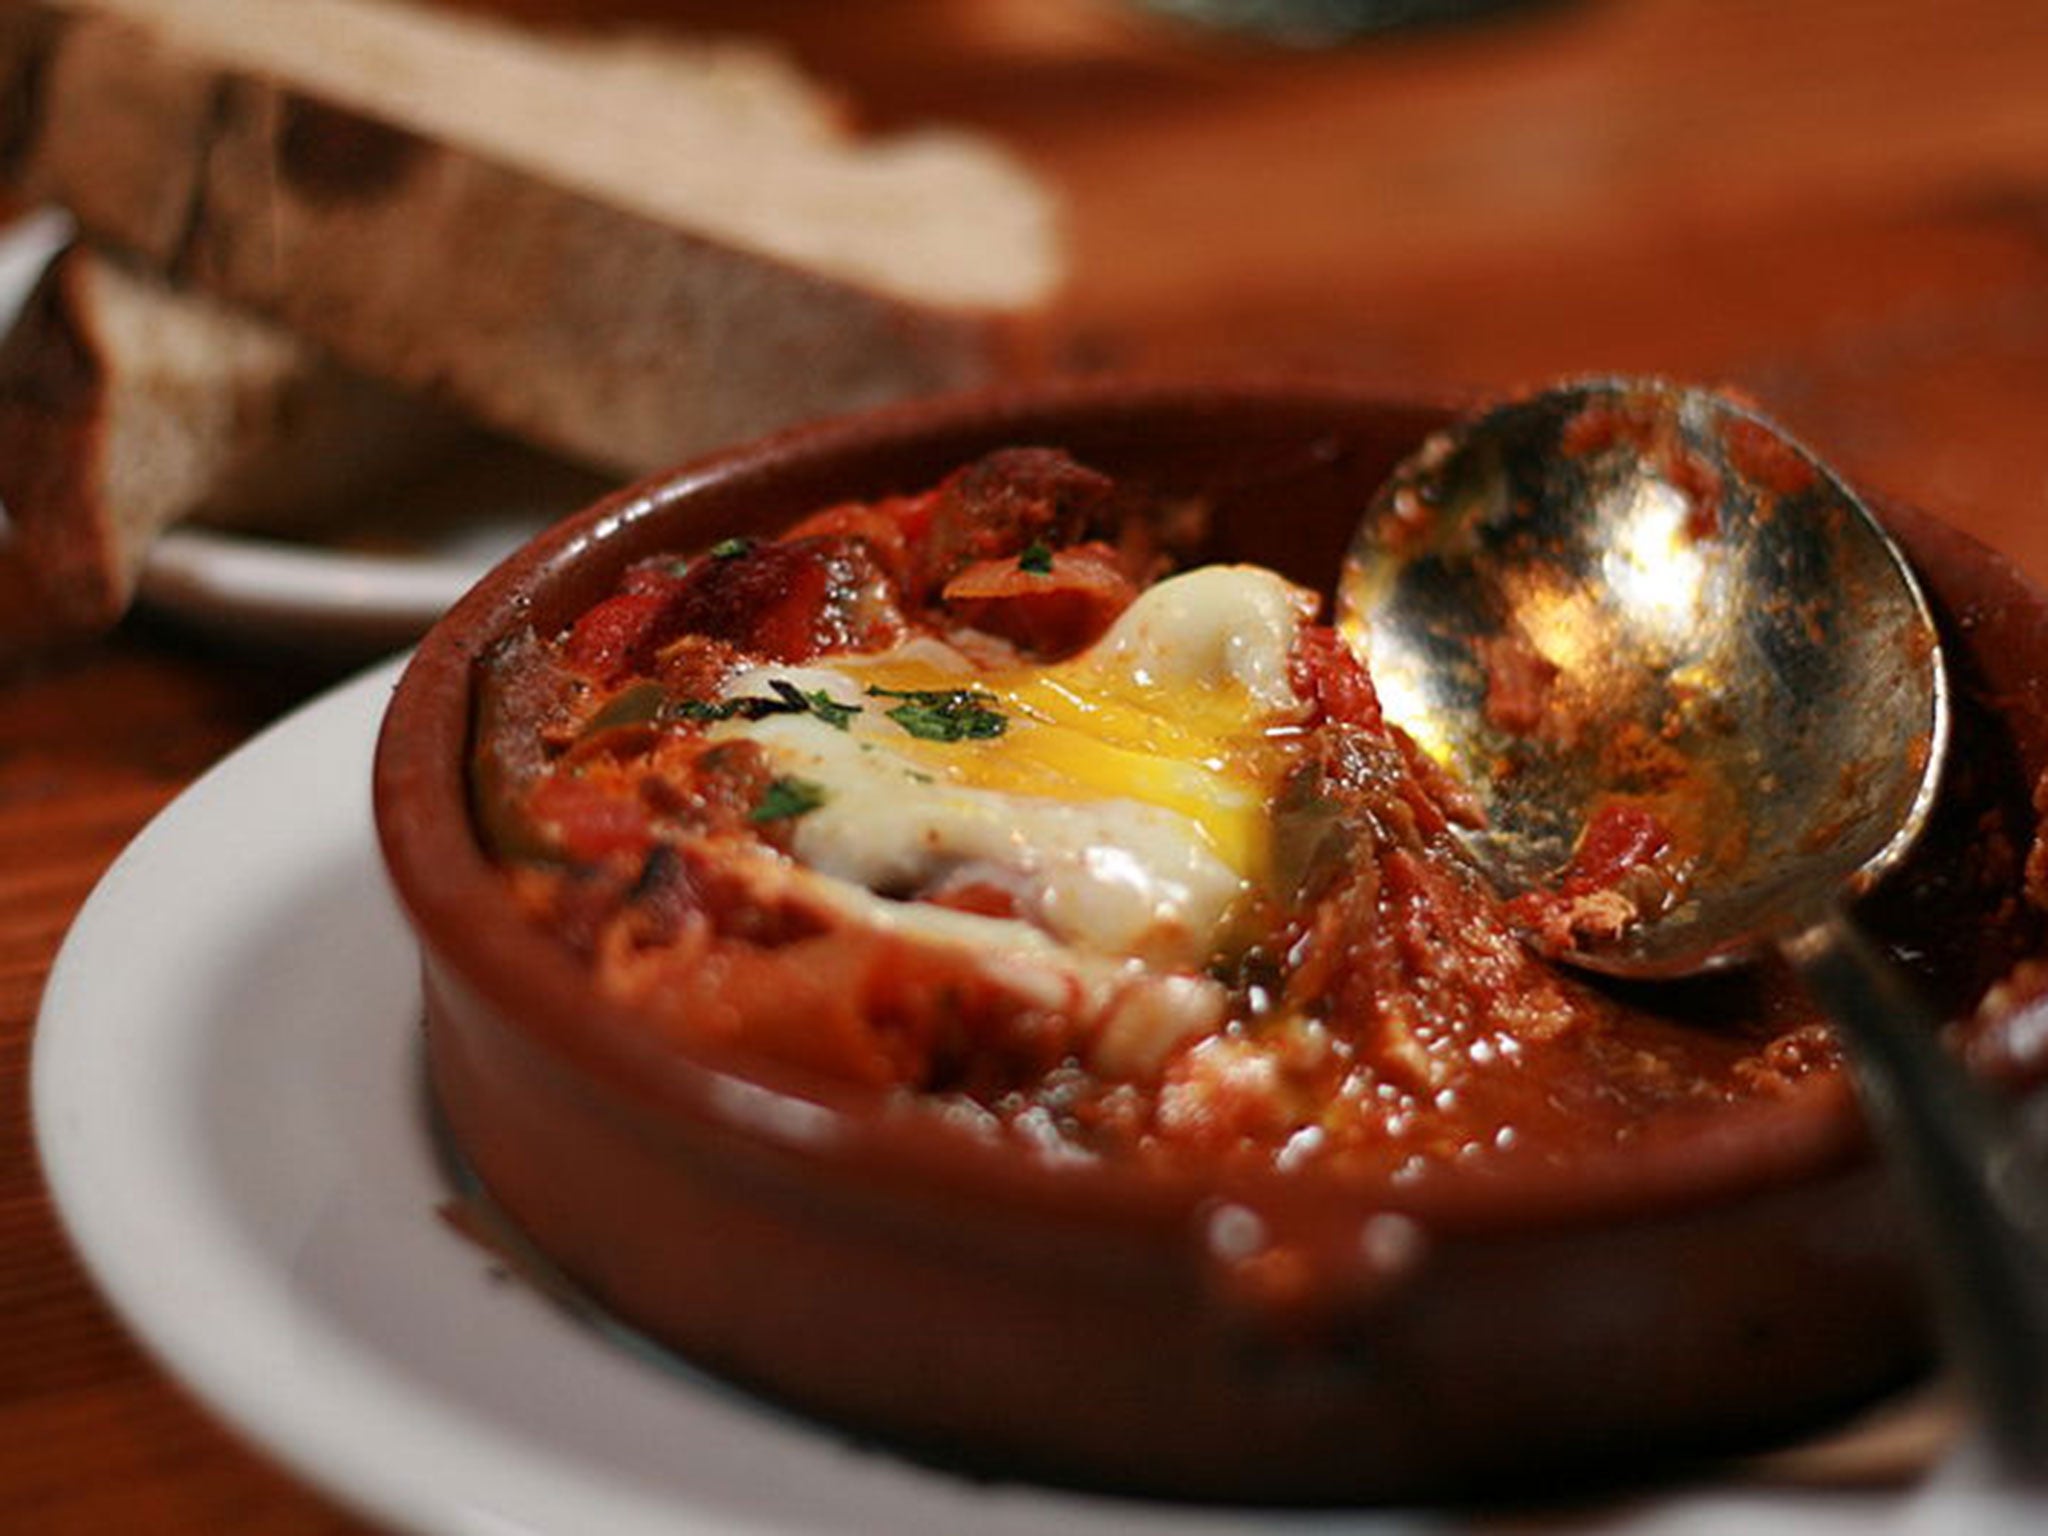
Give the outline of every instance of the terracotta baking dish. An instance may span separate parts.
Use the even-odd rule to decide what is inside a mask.
[[[1291,1502],[1439,1497],[1614,1475],[1780,1441],[1910,1379],[1928,1360],[1922,1306],[1897,1220],[1836,1080],[1572,1171],[1407,1192],[1271,1174],[1228,1184],[1034,1162],[925,1116],[885,1114],[863,1093],[752,1062],[655,1046],[630,1013],[597,1000],[577,963],[522,922],[472,834],[464,785],[478,656],[522,624],[548,633],[595,600],[633,559],[777,526],[835,500],[920,488],[987,449],[1017,443],[1058,445],[1108,472],[1214,500],[1221,557],[1253,557],[1327,591],[1352,522],[1390,466],[1447,414],[1442,407],[1328,389],[1107,384],[933,403],[819,426],[706,460],[623,493],[553,529],[488,576],[426,639],[393,698],[378,750],[374,796],[384,856],[423,947],[428,1073],[454,1146],[493,1204],[592,1299],[687,1358],[823,1419],[969,1470],[1180,1497]],[[1997,806],[2031,829],[2026,793],[2048,762],[2048,605],[1995,556],[1920,514],[1887,507],[1948,623],[1965,724],[1947,810],[1920,857],[1870,913],[1881,935],[1912,945],[1943,994],[1968,1000],[2041,939],[2014,886],[1962,877],[1957,838]],[[1977,1030],[1986,1058],[2018,1031]]]

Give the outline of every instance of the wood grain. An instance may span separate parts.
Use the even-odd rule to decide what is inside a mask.
[[[350,1528],[329,1508],[233,1441],[140,1354],[99,1301],[63,1241],[34,1158],[26,1103],[31,1022],[43,981],[65,929],[114,853],[205,766],[331,675],[331,669],[206,651],[138,624],[105,645],[0,664],[0,1529],[95,1536],[114,1531],[315,1532]]]
[[[1065,192],[1077,270],[1057,324],[1065,367],[1329,372],[1397,385],[1491,388],[1584,369],[1651,370],[1740,383],[1859,479],[1933,508],[2048,579],[2048,8],[2032,0],[1552,0],[1490,25],[1410,34],[1320,55],[1276,51],[1186,31],[1102,0],[873,0],[851,7],[784,0],[491,0],[498,8],[585,25],[749,29],[778,36],[876,128],[953,119],[1003,134]],[[14,643],[0,667],[0,1528],[42,1532],[341,1532],[361,1527],[230,1439],[128,1343],[65,1249],[33,1161],[25,1090],[34,1006],[68,920],[121,844],[214,758],[333,676],[331,668],[200,644],[140,620],[99,646],[50,655]],[[0,551],[0,654],[25,601]]]

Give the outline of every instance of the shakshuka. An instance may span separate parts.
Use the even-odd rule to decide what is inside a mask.
[[[1263,567],[1199,563],[1200,508],[1139,494],[1049,448],[1014,448],[971,463],[928,490],[822,509],[780,534],[642,562],[562,633],[520,635],[489,658],[473,766],[474,807],[489,846],[530,917],[658,1035],[719,1041],[940,1114],[1051,1159],[1211,1159],[1283,1169],[1312,1165],[1396,1178],[1623,1144],[1654,1119],[1780,1092],[1802,1075],[1839,1070],[1829,1033],[1785,990],[1756,989],[1747,1013],[1717,998],[1711,1024],[1545,963],[1457,848],[1460,791],[1381,713],[1367,667],[1319,618],[1318,596]]]

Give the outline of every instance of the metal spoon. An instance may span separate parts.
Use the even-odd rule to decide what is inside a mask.
[[[1531,941],[1564,962],[1616,976],[1665,980],[1742,961],[1775,947],[1835,1021],[1868,1118],[1921,1222],[1925,1262],[1958,1369],[1975,1388],[1988,1445],[2008,1472],[2048,1476],[2048,1147],[1939,1044],[1937,1019],[1852,924],[1846,906],[1901,859],[1929,817],[1947,744],[1950,711],[1938,632],[1908,563],[1856,498],[1830,471],[1771,424],[1721,395],[1650,380],[1596,380],[1563,386],[1506,404],[1429,440],[1383,486],[1347,554],[1338,592],[1338,626],[1368,660],[1387,713],[1472,792],[1484,817],[1463,839],[1475,860],[1530,924]]]

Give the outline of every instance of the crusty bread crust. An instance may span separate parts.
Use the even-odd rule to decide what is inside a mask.
[[[664,54],[657,68],[670,91],[748,107],[698,114],[699,137],[631,156],[644,181],[663,165],[718,167],[635,195],[600,165],[605,133],[565,134],[553,165],[546,138],[481,143],[492,121],[520,120],[526,103],[498,100],[460,124],[375,89],[375,43],[450,24],[396,1],[96,0],[89,4],[16,3],[0,9],[0,66],[16,71],[0,88],[36,105],[12,142],[8,170],[24,191],[65,204],[85,227],[173,278],[271,316],[367,373],[444,396],[488,423],[607,470],[634,472],[805,417],[985,380],[1030,366],[1033,321],[1051,297],[1058,266],[1051,208],[1035,183],[985,146],[954,141],[863,147],[832,126],[830,111],[773,101],[790,83],[735,89],[715,68]],[[502,91],[508,29],[464,17],[454,38],[431,31],[433,47],[466,47],[473,71],[444,68],[435,78],[447,93]],[[575,102],[574,73],[548,86]],[[292,17],[259,37],[255,17]],[[620,146],[634,142],[630,120],[614,125]],[[607,101],[594,87],[584,105],[602,115]],[[229,48],[240,19],[249,45]]]
[[[21,560],[40,590],[46,628],[79,633],[112,624],[128,606],[150,544],[163,528],[190,517],[229,522],[281,512],[316,516],[405,471],[462,431],[454,417],[356,375],[277,326],[75,245],[53,260],[0,349],[0,490]]]

